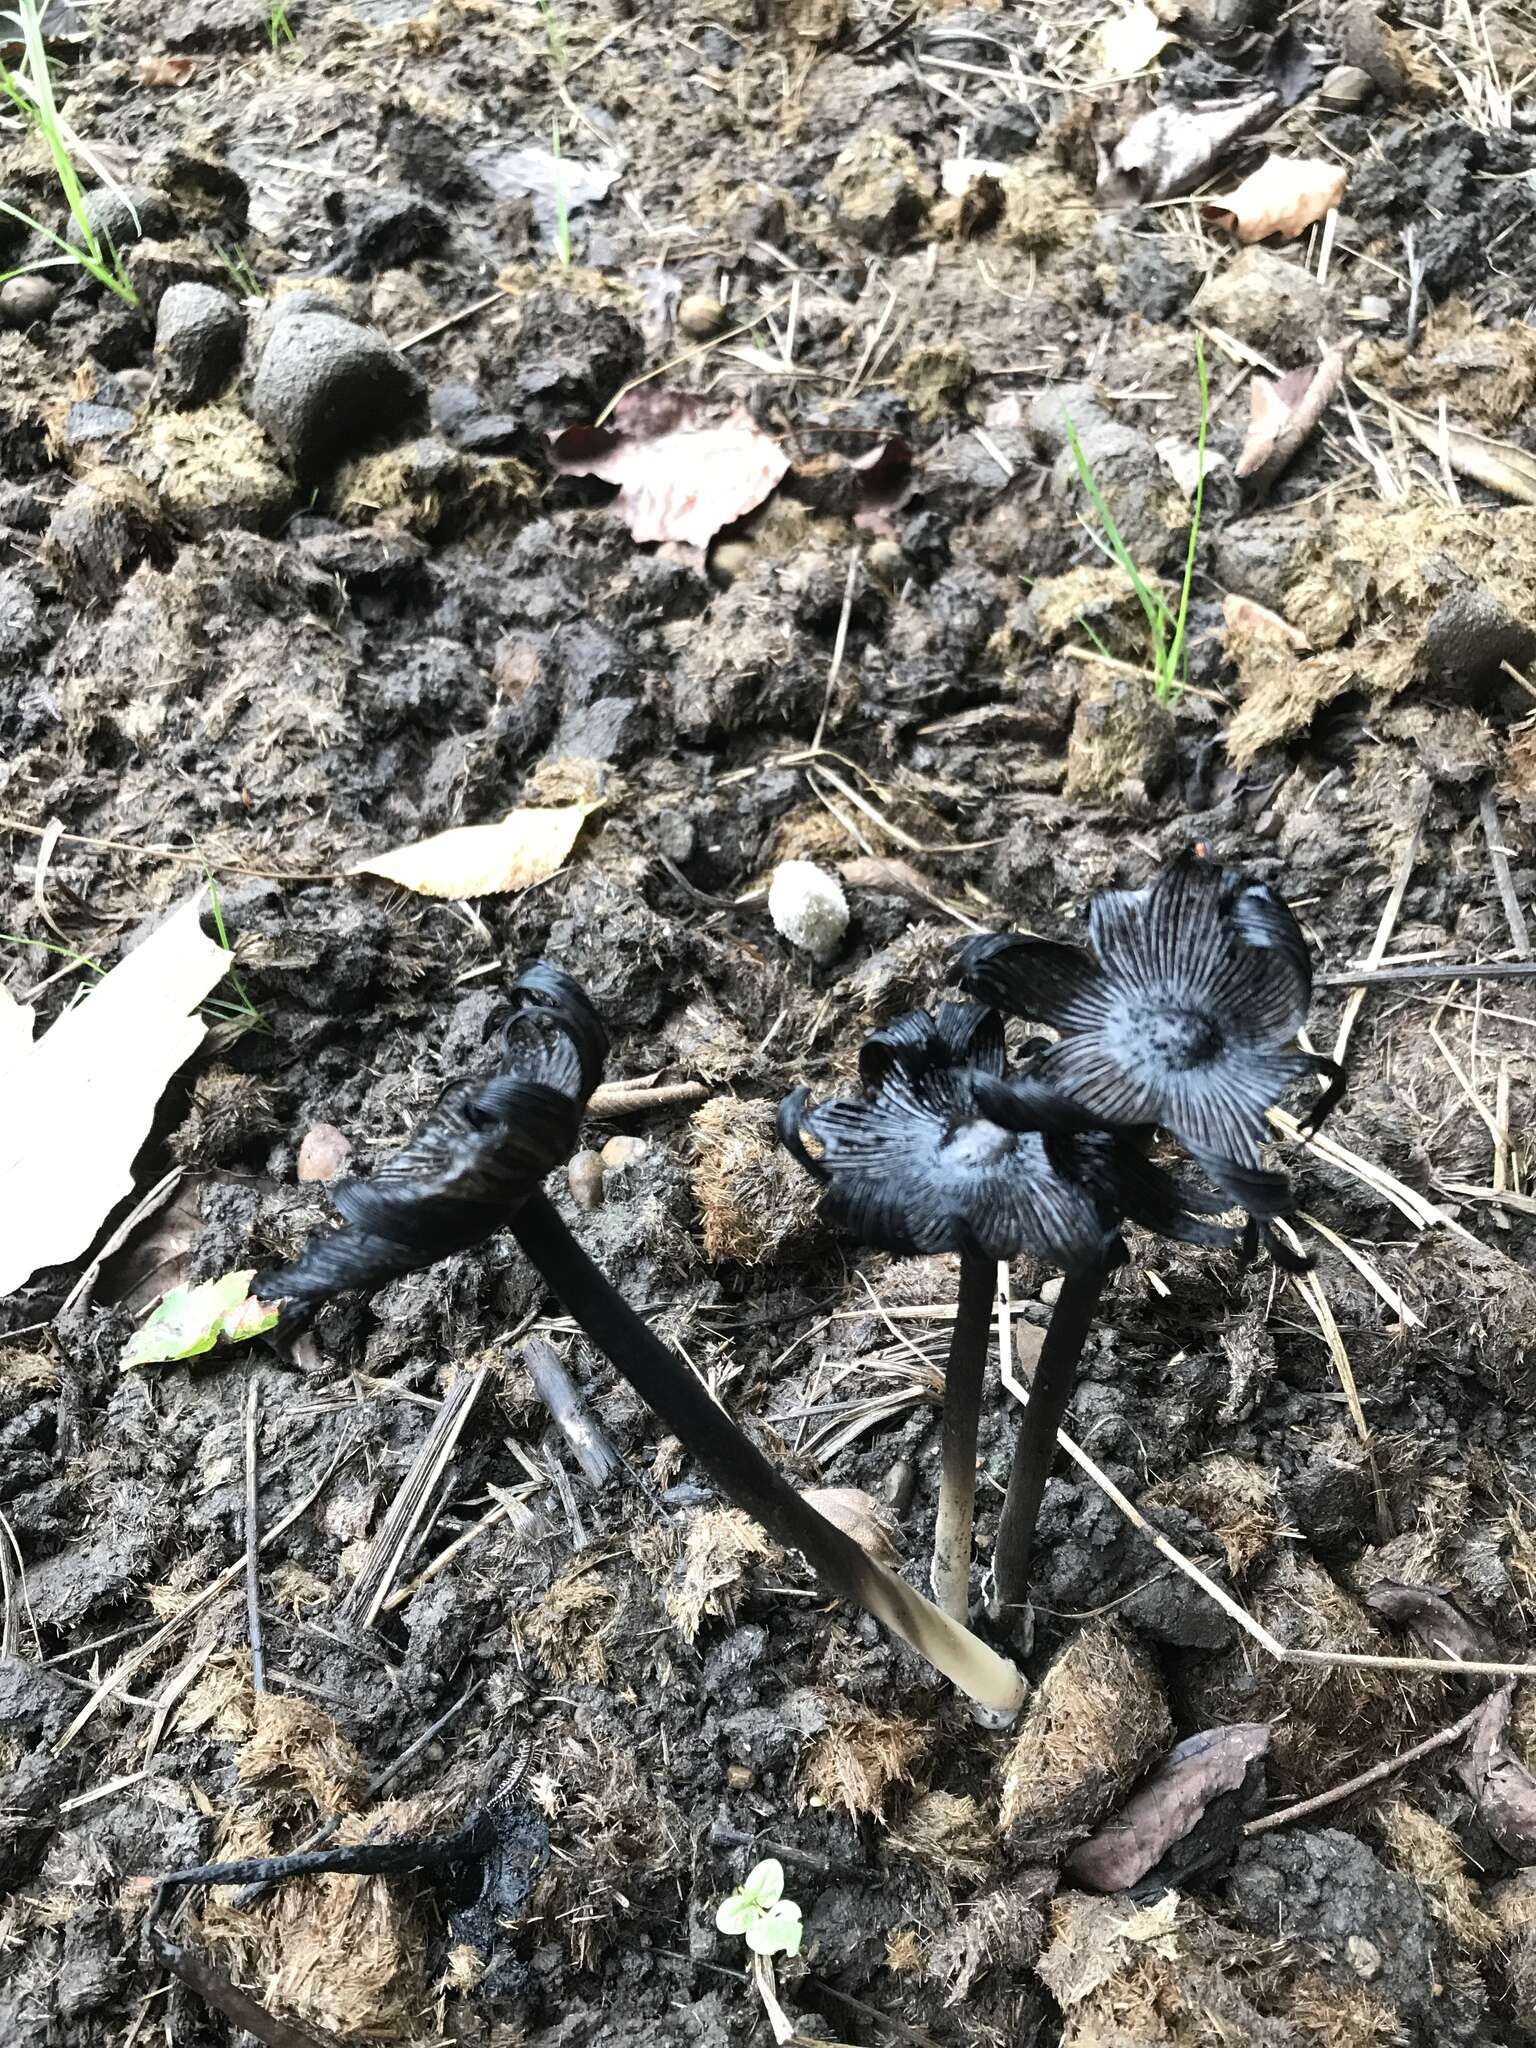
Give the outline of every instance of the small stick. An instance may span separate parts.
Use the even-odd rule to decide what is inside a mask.
[[[1454,982],[1460,980],[1518,980],[1536,977],[1536,962],[1523,960],[1515,962],[1466,963],[1459,965],[1428,964],[1379,968],[1373,970],[1332,972],[1319,976],[1318,985],[1324,987],[1362,987],[1416,982]]]
[[[1429,805],[1427,794],[1419,801],[1389,892],[1377,930],[1365,963],[1368,970],[1379,969],[1397,921],[1412,875],[1422,831]],[[1364,1000],[1364,986],[1356,986],[1345,1004],[1332,1056],[1336,1065],[1344,1066],[1350,1037]]]
[[[368,1628],[376,1621],[442,1477],[452,1461],[460,1437],[487,1378],[489,1369],[481,1368],[458,1379],[451,1388],[369,1548],[355,1582],[338,1610],[338,1620]]]
[[[710,1827],[709,1838],[711,1845],[724,1848],[742,1848],[770,1853],[784,1862],[808,1869],[825,1878],[854,1874],[854,1866],[838,1863],[820,1854],[766,1838],[754,1832],[738,1830],[717,1821]]]
[[[244,1498],[245,1580],[252,1689],[258,1695],[266,1690],[263,1629],[259,1603],[259,1550],[260,1544],[258,1474],[257,1470],[260,1405],[257,1383],[253,1377],[248,1387],[245,1423],[245,1493]]]
[[[1245,1824],[1244,1833],[1251,1836],[1283,1826],[1339,1803],[1359,1792],[1385,1780],[1416,1761],[1452,1744],[1466,1734],[1481,1714],[1486,1703],[1482,1697],[1458,1721],[1428,1737],[1396,1756],[1378,1763],[1335,1787]]]
[[[1524,913],[1515,890],[1506,848],[1502,842],[1495,796],[1491,786],[1485,786],[1479,799],[1479,813],[1499,894],[1509,928],[1514,950],[1520,960],[1527,961],[1532,957]]]
[[[1504,1192],[1511,1189],[1513,1183],[1512,1158],[1509,1124],[1510,1106],[1510,1071],[1508,1055],[1503,1055],[1500,1060],[1496,1084],[1494,1119],[1495,1123],[1492,1183],[1496,1192]]]
[[[335,2034],[319,2035],[289,2020],[273,2015],[192,1949],[172,1941],[157,1924],[149,1928],[149,1944],[156,1961],[213,2009],[267,2048],[342,2048]]]
[[[604,1486],[620,1468],[622,1462],[593,1417],[583,1397],[554,1348],[542,1338],[531,1337],[522,1346],[521,1357],[537,1392],[570,1448],[584,1476],[595,1489]]]
[[[674,1107],[694,1107],[709,1099],[711,1090],[700,1082],[676,1082],[646,1087],[622,1082],[600,1085],[588,1099],[587,1112],[590,1117],[611,1119]]]

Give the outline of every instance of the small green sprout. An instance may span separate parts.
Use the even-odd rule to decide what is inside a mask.
[[[258,299],[265,296],[262,285],[242,245],[236,243],[230,250],[215,244],[214,253],[243,298]]]
[[[550,0],[536,0],[543,20],[548,48],[554,69],[563,73],[566,67],[567,44],[563,27]]]
[[[74,244],[20,207],[0,199],[0,213],[21,223],[60,253],[31,260],[0,275],[0,282],[46,268],[77,266],[131,307],[139,305],[138,295],[111,240],[95,229],[86,208],[84,187],[75,163],[76,151],[86,158],[110,186],[100,166],[65,123],[56,103],[43,30],[43,6],[39,0],[18,0],[14,10],[0,18],[14,24],[25,54],[26,69],[15,74],[0,60],[0,90],[43,143],[51,159],[60,191],[80,239]]]
[[[552,122],[552,155],[556,164],[555,193],[556,245],[561,267],[568,270],[572,267],[572,249],[567,188],[561,163],[562,155],[559,123],[557,119]]]
[[[202,1006],[205,1013],[244,1024],[246,1028],[262,1032],[271,1032],[269,1021],[250,996],[236,971],[231,966],[227,977],[238,1000],[232,1003],[209,999]],[[219,944],[229,953],[233,953],[223,917],[220,895],[212,870],[205,865],[205,878],[210,897],[210,908]]]
[[[1147,623],[1156,697],[1164,703],[1175,702],[1185,686],[1187,663],[1186,630],[1198,540],[1202,521],[1206,447],[1210,413],[1210,393],[1202,338],[1196,337],[1196,363],[1200,400],[1196,482],[1178,610],[1171,609],[1161,589],[1147,579],[1124,540],[1085,454],[1071,418],[1066,421],[1067,437],[1081,480],[1105,531],[1098,545],[1120,567],[1135,591]],[[1107,651],[1091,626],[1084,626],[1102,654]]]
[[[284,0],[272,0],[267,22],[269,41],[274,54],[285,43],[291,46],[296,45],[297,39],[294,30],[288,17]]]
[[[768,1957],[780,1954],[792,1957],[799,1954],[803,1933],[801,1909],[797,1903],[783,1897],[785,1876],[782,1864],[773,1857],[757,1863],[741,1886],[721,1903],[716,1916],[716,1926],[722,1933],[742,1935],[753,1954]]]

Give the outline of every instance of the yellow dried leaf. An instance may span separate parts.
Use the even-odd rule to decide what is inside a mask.
[[[526,889],[553,876],[568,859],[586,818],[600,806],[600,800],[545,808],[516,808],[497,823],[456,828],[355,863],[347,873],[375,875],[428,897],[453,900]]]
[[[1271,157],[1229,194],[1213,200],[1203,208],[1205,218],[1230,230],[1242,244],[1258,242],[1273,234],[1288,238],[1298,236],[1342,202],[1348,175],[1343,167],[1320,159],[1290,159],[1276,155]]]

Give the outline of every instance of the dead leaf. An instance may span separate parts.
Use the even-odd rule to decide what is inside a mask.
[[[171,1288],[127,1345],[120,1362],[123,1370],[152,1363],[178,1361],[211,1351],[220,1340],[240,1343],[277,1326],[280,1311],[251,1297],[249,1290],[256,1268],[228,1273],[196,1286]]]
[[[1517,445],[1433,420],[1408,408],[1357,378],[1358,388],[1390,410],[1414,439],[1427,449],[1448,461],[1452,469],[1521,503],[1536,504],[1536,455]]]
[[[1103,81],[1125,80],[1146,70],[1174,38],[1145,0],[1129,0],[1129,4],[1101,25],[1089,40],[1087,55],[1097,65]]]
[[[7,1221],[0,1238],[0,1297],[19,1287],[38,1269],[64,1264],[87,1250],[104,1218],[133,1188],[132,1166],[168,1080],[201,1044],[208,1027],[196,1008],[226,974],[232,955],[203,934],[199,918],[207,899],[201,890],[131,951],[40,1038],[0,1071],[0,1213]],[[13,1020],[3,1040],[15,1054],[21,1032]]]
[[[1100,1892],[1119,1892],[1134,1886],[1192,1831],[1214,1798],[1240,1789],[1251,1764],[1268,1750],[1271,1729],[1264,1723],[1230,1725],[1198,1733],[1175,1746],[1117,1813],[1071,1853],[1064,1868],[1074,1881]]]
[[[1462,1781],[1475,1800],[1478,1816],[1499,1848],[1522,1867],[1536,1866],[1536,1777],[1515,1754],[1506,1740],[1514,1688],[1511,1682],[1498,1687],[1487,1700],[1473,1729],[1469,1753],[1458,1766]]]
[[[185,85],[195,74],[197,67],[196,60],[187,56],[162,55],[143,56],[139,64],[139,75],[141,82],[149,86],[178,87]]]
[[[1164,436],[1155,443],[1156,453],[1186,501],[1193,501],[1200,483],[1225,466],[1225,458],[1217,451],[1207,448],[1202,459],[1198,444],[1181,440],[1178,436]]]
[[[1265,126],[1281,108],[1280,93],[1267,91],[1243,98],[1158,106],[1138,118],[1111,152],[1111,167],[1128,185],[1131,194],[1142,203],[1185,195],[1197,187],[1236,143]]]
[[[1306,635],[1279,615],[1245,596],[1228,592],[1223,601],[1223,618],[1228,633],[1238,633],[1278,639],[1299,651],[1309,650],[1310,643]]]
[[[1298,236],[1341,204],[1347,180],[1346,168],[1321,159],[1292,159],[1273,154],[1230,194],[1213,199],[1202,207],[1203,218],[1232,232],[1238,241],[1247,245],[1277,234],[1286,239]]]
[[[1256,374],[1250,383],[1250,420],[1234,473],[1240,479],[1252,479],[1253,496],[1262,497],[1275,484],[1313,432],[1340,387],[1354,342],[1353,337],[1341,344],[1329,346],[1318,363],[1289,372],[1275,380]]]
[[[346,873],[375,875],[429,897],[451,900],[522,890],[549,879],[568,859],[586,818],[602,805],[600,800],[552,807],[514,809],[497,823],[455,828],[353,864]]]
[[[1363,1597],[1366,1608],[1394,1625],[1410,1629],[1429,1656],[1470,1661],[1494,1661],[1499,1651],[1491,1638],[1463,1615],[1445,1593],[1426,1585],[1385,1580],[1371,1587]]]
[[[572,427],[549,436],[555,467],[561,474],[591,476],[620,487],[613,506],[638,542],[678,542],[702,548],[723,528],[761,505],[785,475],[790,462],[777,442],[759,428],[743,406],[719,418],[704,400],[644,388],[627,394],[616,407],[611,428]]]

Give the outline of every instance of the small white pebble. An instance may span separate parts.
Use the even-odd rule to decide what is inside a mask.
[[[591,1149],[584,1149],[574,1154],[568,1164],[567,1170],[568,1184],[577,1206],[588,1211],[594,1210],[601,1205],[604,1197],[604,1168],[599,1154]]]
[[[621,1172],[644,1156],[648,1148],[646,1140],[638,1136],[619,1134],[608,1139],[601,1149],[600,1158],[606,1172]]]
[[[827,962],[836,954],[849,924],[849,910],[843,889],[836,877],[809,861],[786,861],[775,867],[768,894],[769,913],[776,930],[793,946],[811,955],[819,963]]]

